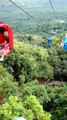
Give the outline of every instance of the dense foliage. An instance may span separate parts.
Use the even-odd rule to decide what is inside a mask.
[[[15,46],[13,52],[9,57],[8,62],[7,60],[4,64],[5,68],[6,66],[8,70],[12,75],[13,73],[14,79],[15,77],[18,81],[20,78],[20,81],[22,76],[23,76],[25,80],[24,81],[24,82],[29,81],[33,79],[35,79],[39,77],[41,78],[42,77],[46,80],[62,80],[66,81],[67,75],[67,51],[64,51],[63,47],[62,47],[59,45],[55,44],[55,47],[53,47],[50,49],[44,48],[43,43],[43,42],[47,40],[43,38],[43,35],[40,41],[38,42],[40,43],[36,42],[37,45],[34,44],[33,41],[35,42],[35,40],[38,41],[39,37],[37,39],[33,37],[30,44],[29,38],[30,40],[29,36],[30,37],[29,35],[27,36],[28,35],[21,37],[19,41],[15,41]],[[26,39],[24,43],[24,38],[26,38]],[[46,46],[48,45],[46,44],[45,44]]]
[[[24,42],[16,42],[15,45],[14,51],[10,57],[9,58],[9,59],[5,64],[9,70],[12,70],[15,78],[17,78],[17,80],[19,79],[20,75],[26,76],[25,77],[27,82],[28,81],[32,79],[34,79],[38,77],[42,77],[42,75],[45,79],[50,80],[48,79],[53,79],[53,67],[49,65],[49,63],[47,61],[48,57],[48,53],[46,49],[44,49],[41,47],[33,46],[29,44],[25,44]]]
[[[31,95],[31,94],[35,95],[40,102],[43,106],[44,110],[49,111],[52,115],[51,120],[60,120],[58,119],[62,120],[66,120],[67,118],[67,114],[66,116],[67,110],[67,85],[59,86],[61,87],[55,86],[54,87],[46,84],[47,85],[39,85],[37,81],[36,80],[32,82],[30,82],[28,83],[23,86],[24,87],[23,90],[23,95],[26,99],[26,97]]]
[[[5,99],[11,95],[17,95],[18,93],[17,86],[18,88],[18,83],[14,81],[16,80],[13,80],[13,76],[10,74],[8,72],[6,68],[5,69],[1,63],[0,66],[0,104],[2,104],[5,100]]]
[[[2,120],[6,120],[10,119],[11,120],[15,117],[22,116],[26,118],[27,118],[27,120],[67,120],[67,84],[65,83],[67,80],[67,51],[64,51],[63,47],[61,46],[60,45],[61,39],[63,38],[64,34],[65,33],[57,34],[59,35],[54,35],[52,36],[53,40],[52,47],[50,48],[47,47],[47,34],[45,33],[44,35],[22,34],[15,35],[15,41],[13,50],[12,54],[7,58],[9,59],[1,63],[0,64],[0,119]],[[56,41],[56,40],[58,39],[58,45]],[[56,82],[53,80],[57,80]],[[60,84],[59,82],[60,80]],[[57,81],[57,85],[56,83]],[[61,83],[62,81],[62,85]],[[9,111],[9,115],[8,113]]]
[[[22,117],[22,116],[26,118],[28,120],[50,120],[51,115],[48,113],[44,111],[43,110],[42,106],[40,105],[38,100],[37,100],[35,96],[31,96],[29,97],[24,101],[18,100],[20,99],[16,96],[10,96],[7,102],[0,106],[0,120],[6,120],[10,119],[11,120],[18,116]]]

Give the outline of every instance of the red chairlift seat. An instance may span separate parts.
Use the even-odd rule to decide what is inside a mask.
[[[6,24],[2,22],[0,22],[0,44],[3,44],[7,38],[8,42],[9,41],[10,52],[6,54],[10,54],[12,52],[13,44],[13,33],[11,27]]]

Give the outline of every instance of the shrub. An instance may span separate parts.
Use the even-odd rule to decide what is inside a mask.
[[[38,99],[41,104],[42,106],[43,104],[43,109],[51,113],[52,115],[51,119],[54,120],[66,120],[67,118],[66,111],[67,113],[67,85],[59,86],[50,86],[46,84],[47,85],[41,85],[43,84],[40,85],[35,81],[31,82],[30,82],[24,85],[23,90],[23,95],[25,98],[25,99],[29,96],[33,94],[34,95],[35,95],[37,99]]]
[[[5,101],[7,97],[11,95],[17,95],[18,93],[18,83],[14,81],[12,75],[8,73],[7,69],[2,66],[4,65],[0,64],[0,103],[1,105],[4,101],[4,99]]]
[[[66,115],[67,109],[67,86],[62,86],[64,87],[61,86],[59,87],[48,87],[47,89],[47,93],[49,97],[49,100],[45,101],[47,100],[44,99],[43,107],[44,105],[44,110],[45,110],[51,113],[52,115],[51,120],[67,120],[67,113]]]
[[[43,109],[39,102],[36,98],[35,96],[31,96],[27,98],[24,102],[20,100],[19,99],[17,96],[10,96],[7,102],[0,106],[0,120],[11,120],[15,117],[22,117],[22,116],[26,118],[28,120],[36,120],[34,119],[39,120],[50,120],[51,115],[48,113],[43,111]]]
[[[18,42],[18,40],[15,44],[15,48],[14,48],[13,52],[9,58],[7,62],[5,62],[5,64],[7,67],[9,71],[13,71],[14,79],[15,77],[18,81],[20,77],[21,76],[25,76],[25,80],[27,80],[24,82],[27,82],[31,79],[36,79],[38,77],[44,77],[45,79],[49,79],[49,80],[53,79],[53,70],[52,65],[51,67],[47,61],[48,55],[48,54],[47,50],[41,47],[39,47],[35,45],[33,46],[28,43],[29,44],[27,44],[23,42]],[[11,66],[11,68],[8,67]],[[19,55],[19,59],[18,57]]]

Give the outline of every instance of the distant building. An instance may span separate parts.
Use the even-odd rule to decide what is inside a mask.
[[[54,20],[55,23],[65,23],[65,21],[61,20]]]

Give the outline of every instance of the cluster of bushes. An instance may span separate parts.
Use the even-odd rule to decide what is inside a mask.
[[[57,86],[51,86],[47,84],[47,83],[43,85],[38,83],[38,81],[36,80],[30,81],[32,82],[24,83],[24,78],[23,76],[21,86],[17,87],[19,86],[16,87],[14,81],[13,82],[13,86],[11,85],[10,87],[11,81],[8,83],[8,87],[5,88],[3,89],[3,87],[3,86],[1,87],[0,88],[1,93],[5,93],[7,95],[3,97],[2,101],[3,102],[0,102],[0,104],[3,104],[1,105],[0,106],[0,118],[2,120],[7,120],[9,118],[11,120],[15,117],[22,116],[26,118],[26,119],[33,120],[42,120],[40,119],[45,120],[60,120],[58,119],[63,120],[67,120],[67,86],[65,83],[64,85],[59,87]],[[20,87],[20,91],[17,92],[15,91],[19,89]],[[6,85],[4,82],[4,87]],[[1,95],[0,95],[1,99],[2,97]],[[46,112],[43,111],[48,111]],[[2,90],[2,88],[3,90],[2,92]],[[8,113],[9,111],[9,115]],[[50,113],[52,114],[49,114]]]
[[[11,95],[17,95],[18,93],[18,88],[17,90],[18,86],[18,83],[14,81],[16,80],[13,79],[13,76],[10,74],[8,72],[6,68],[5,69],[1,63],[0,66],[0,104],[2,104],[6,99],[7,98]]]
[[[55,79],[60,80],[66,81],[67,79],[67,51],[63,51],[65,50],[61,47],[57,46],[56,47],[48,50],[48,54],[49,54],[48,60],[50,64],[53,68],[54,74],[54,79],[57,80]]]
[[[11,120],[15,118],[13,117],[24,117],[28,120],[50,120],[51,116],[51,114],[47,112],[44,111],[43,108],[39,102],[34,95],[33,97],[32,94],[30,96],[26,96],[26,99],[24,94],[23,96],[23,92],[22,91],[21,96],[20,98],[20,93],[18,83],[16,82],[15,81],[10,73],[7,72],[9,71],[5,68],[4,68],[2,64],[0,64],[0,120],[6,120],[10,119]],[[23,90],[23,84],[20,85],[22,85],[20,89]],[[21,80],[24,80],[24,76],[23,79]],[[22,100],[21,98],[22,96]]]
[[[37,45],[31,45],[31,44],[27,42],[15,41],[15,45],[12,54],[9,56],[8,60],[0,64],[0,104],[3,104],[1,105],[0,106],[0,118],[1,120],[5,120],[9,119],[11,120],[15,117],[20,116],[27,118],[27,120],[67,120],[67,114],[66,116],[67,110],[67,92],[66,84],[59,87],[57,85],[56,87],[50,86],[46,84],[45,85],[39,84],[37,80],[34,79],[40,78],[44,77],[44,81],[46,80],[47,84],[49,81],[56,80],[62,80],[66,81],[67,75],[67,55],[66,51],[64,51],[62,47],[57,47],[49,49],[44,48]],[[32,38],[28,38],[29,40]],[[44,111],[48,111],[48,113],[46,112]],[[8,113],[9,111],[9,115]]]
[[[51,114],[48,113],[44,111],[38,100],[37,101],[36,97],[31,95],[32,96],[28,97],[24,102],[21,98],[20,100],[17,96],[10,96],[6,103],[4,103],[4,104],[0,106],[0,120],[9,120],[7,119],[12,120],[14,119],[14,118],[19,116],[20,117],[24,117],[28,120],[50,120]]]
[[[42,77],[42,75],[45,79],[50,80],[48,79],[53,79],[53,68],[48,62],[48,55],[49,57],[47,49],[45,49],[41,47],[37,47],[36,45],[32,46],[31,44],[27,44],[23,42],[18,42],[18,40],[15,44],[15,47],[11,56],[9,57],[8,61],[5,62],[5,66],[7,66],[7,69],[11,72],[12,72],[15,78],[18,79],[19,79],[20,75],[26,76],[25,77],[26,81],[28,81],[32,79],[34,79],[38,77]]]
[[[51,86],[47,84],[43,85],[38,84],[38,81],[35,80],[35,81],[27,83],[23,85],[23,95],[25,99],[26,97],[31,95],[32,94],[37,97],[37,98],[43,107],[43,109],[51,113],[52,114],[51,119],[52,120],[66,120],[67,118],[67,85],[65,84],[62,86]]]
[[[57,80],[55,79],[59,80],[63,80],[66,81],[67,75],[67,54],[62,47],[58,46],[55,46],[55,48],[47,49],[39,46],[39,47],[36,45],[32,45],[28,43],[20,42],[21,41],[17,42],[19,41],[15,42],[15,46],[13,52],[9,58],[8,61],[7,61],[4,63],[6,67],[7,67],[10,72],[11,73],[12,73],[15,78],[18,79],[20,78],[20,75],[25,76],[25,79],[28,81],[32,79],[34,79],[38,77],[43,77],[48,80],[54,80],[52,79]]]

